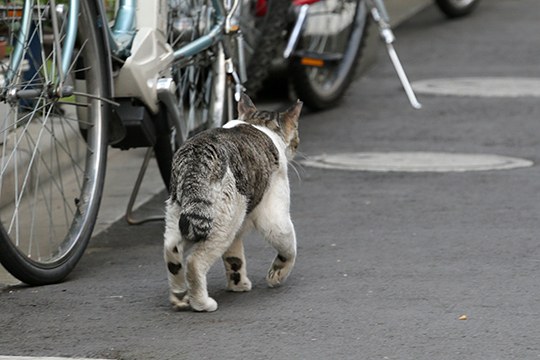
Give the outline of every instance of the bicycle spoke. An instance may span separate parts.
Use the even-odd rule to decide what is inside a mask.
[[[9,73],[0,84],[0,145],[0,260],[5,267],[22,280],[31,284],[54,283],[67,275],[84,250],[96,217],[103,184],[107,129],[105,121],[106,103],[114,103],[109,100],[108,69],[104,60],[103,44],[96,25],[97,9],[94,2],[80,1],[77,15],[71,6],[68,12],[60,13],[59,0],[25,1],[25,7],[34,2],[32,9],[18,8],[19,14],[9,20],[9,44],[16,56],[0,63],[5,72]],[[27,30],[17,33],[22,24],[28,25]]]
[[[33,163],[35,159],[38,152],[37,148],[33,153],[29,163],[28,169],[24,177],[23,183],[21,186],[21,195],[18,194],[19,190],[18,183],[18,164],[17,157],[19,152],[14,150],[15,162],[15,167],[16,171],[15,178],[16,183],[15,190],[15,210],[9,226],[8,225],[7,234],[11,233],[12,228],[14,221],[18,224],[19,207],[21,202],[31,169]],[[45,127],[42,127],[39,132],[38,136],[37,143],[39,143],[43,133]],[[18,232],[18,225],[17,230]],[[20,141],[17,142],[20,143]]]

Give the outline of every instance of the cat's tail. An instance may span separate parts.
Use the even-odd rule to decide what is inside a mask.
[[[181,206],[182,209],[180,213],[178,225],[179,225],[180,232],[183,238],[191,242],[197,242],[206,240],[208,237],[212,228],[213,222],[213,216],[211,212],[212,205],[210,200],[198,198],[200,199],[192,199],[187,206]]]

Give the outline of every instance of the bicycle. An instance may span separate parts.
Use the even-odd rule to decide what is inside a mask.
[[[257,44],[244,40],[242,30],[246,0],[160,0],[155,2],[128,0],[119,0],[114,22],[110,26],[104,1],[58,0],[21,0],[2,3],[0,7],[0,35],[7,40],[7,57],[1,60],[0,85],[0,262],[16,278],[30,285],[41,285],[59,282],[69,274],[82,256],[90,238],[99,208],[104,182],[108,145],[123,149],[146,147],[154,151],[164,183],[169,185],[170,165],[175,148],[195,132],[220,125],[232,115],[232,103],[244,89],[243,84],[246,80],[246,49]]]
[[[422,107],[417,100],[393,46],[395,37],[389,24],[389,19],[384,2],[380,0],[295,0],[294,4],[297,9],[296,21],[282,56],[289,60],[288,65],[292,85],[297,95],[312,110],[322,110],[336,106],[353,80],[356,69],[366,43],[368,29],[371,18],[376,22],[382,39],[385,44],[396,71],[412,106],[418,109]]]
[[[390,26],[390,19],[383,0],[294,0],[293,5],[296,15],[296,19],[283,54],[284,59],[288,60],[289,76],[296,94],[311,110],[322,110],[335,106],[342,97],[354,78],[354,74],[366,43],[369,24],[372,19],[376,24],[381,38],[385,44],[391,60],[412,107],[416,109],[422,108],[413,91],[393,45],[395,37]],[[477,7],[479,0],[435,0],[435,3],[447,17],[453,18],[467,15]]]

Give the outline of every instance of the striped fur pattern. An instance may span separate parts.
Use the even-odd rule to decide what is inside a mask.
[[[171,193],[166,205],[166,220],[164,242],[164,256],[167,267],[171,302],[175,309],[192,309],[198,311],[216,311],[217,302],[208,296],[206,274],[215,261],[221,257],[225,266],[228,290],[241,292],[251,290],[251,283],[247,275],[242,236],[252,228],[256,228],[276,250],[277,254],[267,274],[267,283],[272,287],[281,284],[288,276],[294,264],[296,256],[296,237],[289,211],[290,195],[286,163],[293,158],[299,143],[298,132],[298,119],[302,106],[300,101],[283,113],[257,110],[247,95],[243,95],[238,105],[239,119],[227,123],[224,127],[205,131],[188,140],[174,155],[170,188]]]

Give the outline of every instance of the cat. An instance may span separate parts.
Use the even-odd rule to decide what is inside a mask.
[[[278,252],[265,279],[272,288],[284,282],[292,270],[296,257],[296,234],[290,215],[290,194],[287,164],[294,156],[299,145],[298,120],[302,107],[301,100],[282,113],[257,110],[248,96],[243,94],[238,104],[238,120],[231,120],[222,127],[204,131],[188,140],[176,153],[173,160],[170,195],[166,202],[164,253],[170,291],[169,299],[176,310],[188,309],[211,312],[217,310],[217,302],[208,296],[206,275],[213,263],[222,257],[226,272],[228,291],[242,292],[251,290],[251,283],[247,276],[242,236],[254,226]],[[184,254],[190,247],[191,252],[184,261]]]

